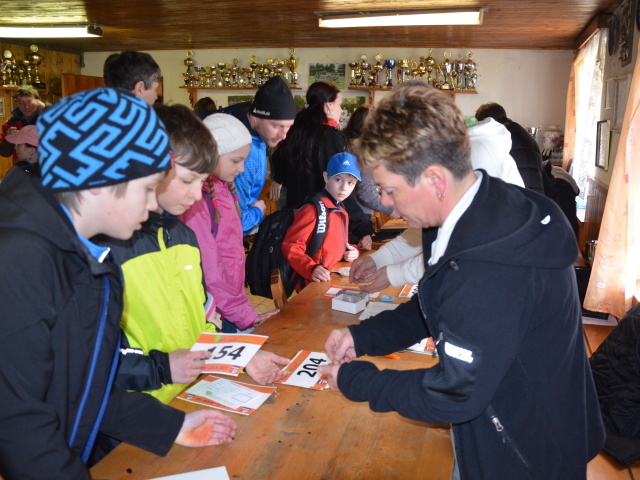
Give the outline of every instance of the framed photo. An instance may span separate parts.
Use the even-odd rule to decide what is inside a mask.
[[[608,171],[608,164],[610,137],[610,121],[608,120],[597,122],[596,156],[595,166]]]
[[[346,64],[323,64],[318,63],[309,65],[309,85],[317,81],[324,81],[332,84],[341,90],[345,90],[345,76]]]
[[[623,123],[630,87],[632,74],[628,74],[621,77],[616,78],[613,99],[613,115],[611,129],[621,129]]]
[[[6,117],[5,116],[4,101],[4,97],[0,96],[0,118]]]

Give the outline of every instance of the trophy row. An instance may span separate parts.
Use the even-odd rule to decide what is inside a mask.
[[[395,68],[396,83],[402,83],[413,79],[423,81],[438,89],[459,91],[464,90],[475,91],[475,86],[478,78],[477,65],[473,60],[473,54],[469,51],[465,62],[462,54],[458,54],[458,59],[451,61],[452,53],[448,51],[443,52],[444,60],[440,64],[432,55],[432,49],[427,57],[421,56],[417,62],[412,59],[390,59],[384,60],[381,54],[375,55],[376,63],[373,64],[367,61],[367,55],[361,55],[360,60],[349,63],[351,70],[349,87],[360,88],[390,88],[394,87],[393,78],[393,72]],[[387,71],[385,79],[381,83],[380,76],[383,70]]]
[[[29,54],[26,59],[22,60],[15,59],[11,51],[5,49],[2,61],[0,64],[0,71],[1,85],[5,87],[17,87],[23,85],[31,85],[42,90],[46,87],[39,75],[38,68],[44,58],[38,52],[38,47],[35,45],[31,45]]]
[[[299,74],[296,70],[299,64],[299,59],[295,57],[295,49],[289,48],[290,57],[286,60],[268,58],[266,63],[258,64],[256,56],[252,56],[248,65],[243,66],[238,58],[234,58],[232,63],[221,62],[211,66],[195,66],[192,51],[188,51],[184,64],[187,68],[183,75],[186,87],[205,88],[258,88],[276,75],[281,75],[288,81],[291,88],[299,88]],[[289,72],[284,72],[286,66]]]

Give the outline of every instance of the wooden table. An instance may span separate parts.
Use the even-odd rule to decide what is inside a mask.
[[[450,480],[453,458],[448,427],[441,425],[431,425],[406,419],[393,412],[383,414],[372,412],[367,404],[350,402],[339,393],[327,390],[317,391],[281,385],[275,394],[251,416],[230,415],[239,425],[234,442],[227,445],[203,448],[188,448],[175,445],[166,457],[162,458],[123,443],[90,471],[94,479],[116,479],[141,480],[224,465],[232,479],[370,479],[403,479],[427,476],[432,480]],[[256,329],[255,333],[270,336],[264,348],[290,358],[300,349],[324,351],[324,342],[332,329],[356,323],[359,316],[331,310],[331,299],[323,295],[331,285],[348,284],[348,279],[332,275],[332,282],[311,284],[284,306],[280,314],[270,319]],[[437,361],[428,356],[415,353],[401,352],[398,360],[385,358],[368,358],[381,368],[406,369],[426,368]],[[198,406],[175,399],[170,405],[185,411],[195,410]],[[396,296],[399,289],[389,288],[384,293]],[[247,375],[242,375],[240,381],[252,382]]]

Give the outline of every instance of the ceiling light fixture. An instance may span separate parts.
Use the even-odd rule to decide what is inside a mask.
[[[481,25],[485,8],[475,7],[474,8],[418,10],[389,10],[367,11],[355,11],[315,12],[320,16],[319,27],[332,28],[402,26],[447,25]]]
[[[32,25],[0,25],[0,38],[26,38],[30,39],[39,38],[82,38],[101,37],[103,33],[102,28],[93,24],[62,24],[54,25],[34,24]]]

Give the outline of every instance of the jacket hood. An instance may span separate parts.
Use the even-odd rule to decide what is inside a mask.
[[[483,172],[483,176],[480,188],[473,202],[457,223],[443,259],[451,259],[452,255],[460,258],[469,257],[477,261],[524,267],[565,268],[573,264],[578,256],[577,244],[573,232],[564,215],[554,202],[543,196],[519,187],[512,186]],[[474,233],[471,235],[454,235],[458,229]],[[480,214],[481,211],[490,211],[494,214],[488,218]]]
[[[468,131],[471,142],[481,141],[486,144],[488,149],[497,150],[502,153],[509,154],[512,144],[511,135],[505,127],[492,118],[487,118],[480,122],[476,125],[468,129]]]
[[[62,208],[52,195],[42,188],[38,180],[33,178],[20,168],[11,168],[0,184],[0,206],[2,213],[0,217],[0,229],[8,228],[14,230],[18,229],[32,233],[40,237],[60,250],[79,254],[85,258],[91,266],[92,272],[96,274],[101,274],[106,272],[104,265],[96,260],[79,238],[73,225]]]

